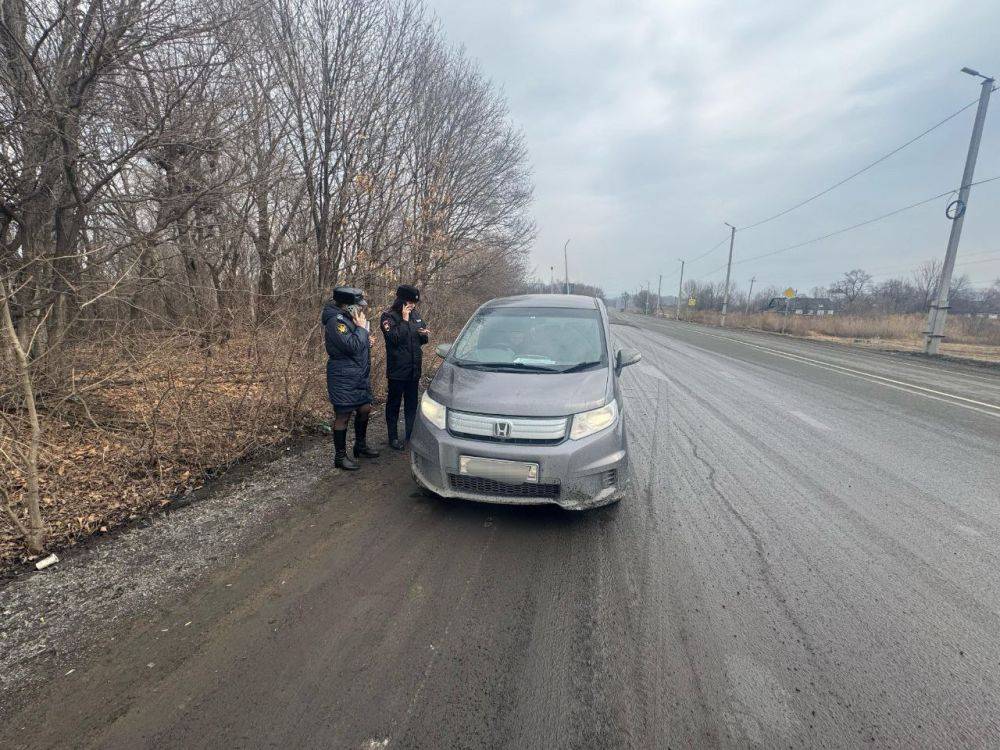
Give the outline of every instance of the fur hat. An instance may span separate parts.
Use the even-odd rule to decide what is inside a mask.
[[[415,303],[420,301],[420,292],[418,288],[414,286],[405,284],[398,287],[396,293],[397,298],[405,302],[410,302]]]
[[[362,290],[353,287],[339,286],[333,290],[333,300],[338,305],[357,305],[362,307],[366,307],[367,303],[364,298],[364,294]]]

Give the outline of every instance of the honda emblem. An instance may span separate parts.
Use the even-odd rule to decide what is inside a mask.
[[[502,421],[496,421],[493,426],[493,431],[494,437],[502,440],[510,437],[512,429],[512,426],[510,422]]]

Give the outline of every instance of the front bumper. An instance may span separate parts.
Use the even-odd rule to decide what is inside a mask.
[[[522,445],[457,437],[432,425],[419,412],[411,441],[411,469],[416,483],[443,497],[504,504],[554,504],[566,509],[579,510],[610,504],[620,499],[625,492],[628,470],[628,455],[622,415],[610,429],[581,440],[568,440],[556,445]],[[520,493],[517,487],[488,482],[462,482],[451,478],[459,476],[459,459],[460,455],[539,463],[538,487],[524,485],[530,492]]]

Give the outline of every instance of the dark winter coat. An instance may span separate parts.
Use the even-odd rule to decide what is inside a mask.
[[[428,335],[417,332],[426,326],[416,308],[410,312],[409,321],[404,320],[400,311],[391,308],[382,314],[380,321],[380,327],[385,338],[387,375],[389,380],[417,380],[421,377],[422,361],[422,345],[428,343]]]
[[[323,309],[321,318],[325,334],[325,345],[328,356],[327,367],[327,386],[329,399],[335,407],[356,406],[372,402],[370,382],[370,343],[368,330],[355,325],[347,313],[329,301]]]

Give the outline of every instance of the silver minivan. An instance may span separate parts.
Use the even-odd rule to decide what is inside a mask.
[[[478,309],[452,344],[438,345],[437,354],[445,359],[422,398],[411,444],[411,469],[419,486],[439,496],[495,503],[555,504],[568,509],[584,509],[614,503],[622,497],[627,479],[628,453],[619,378],[623,368],[640,360],[640,353],[625,348],[613,353],[607,309],[599,299],[569,295],[526,295],[492,300]]]

